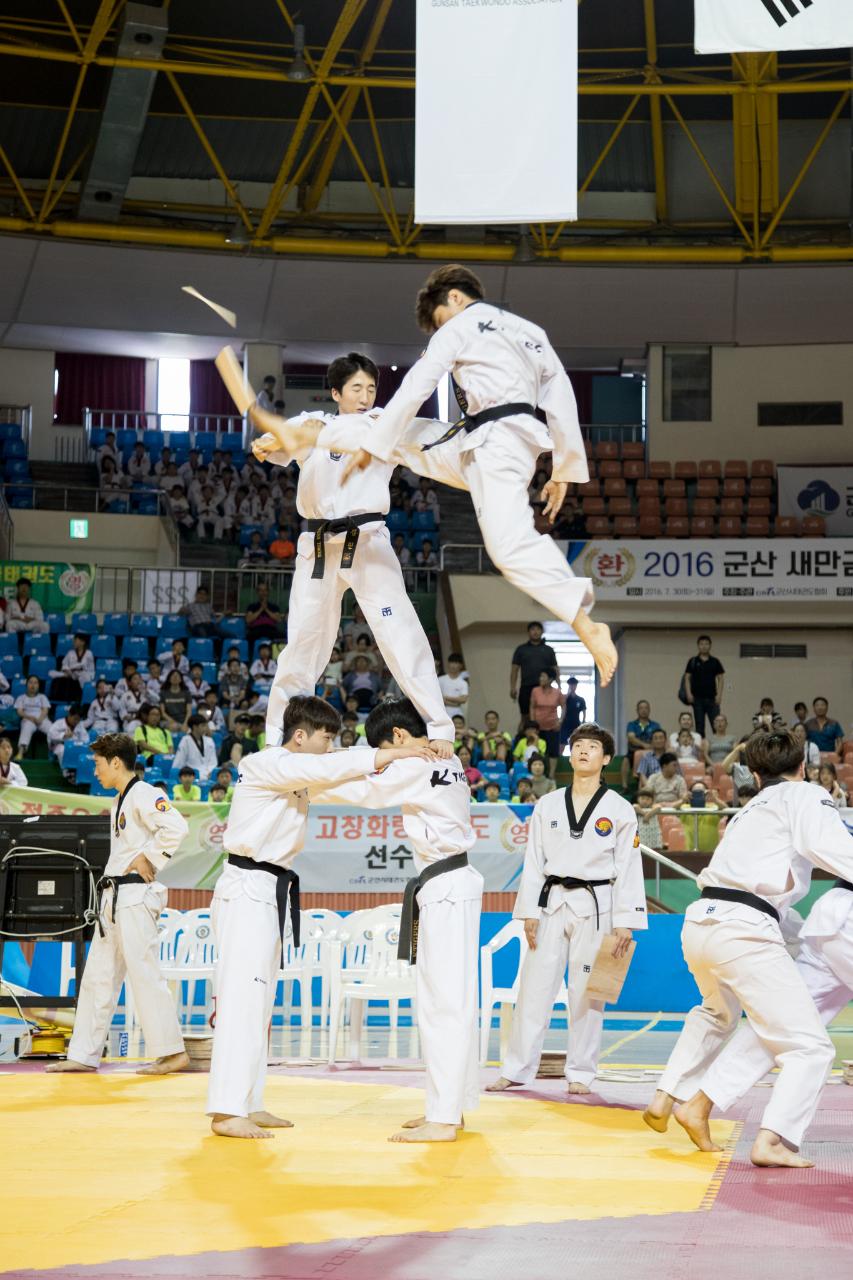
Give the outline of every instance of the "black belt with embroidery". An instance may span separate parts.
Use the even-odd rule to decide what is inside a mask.
[[[300,892],[298,875],[288,868],[229,853],[227,862],[242,870],[263,871],[276,877],[276,901],[281,939],[284,944],[288,895],[290,900],[293,945],[298,948],[300,944]]]
[[[312,574],[312,579],[320,579],[324,578],[325,562],[325,538],[330,535],[346,533],[341,561],[341,568],[348,569],[352,567],[355,552],[359,538],[360,527],[369,523],[384,522],[384,516],[380,513],[367,513],[360,515],[329,519],[310,519],[305,521],[305,529],[314,534],[314,544],[315,562]]]
[[[452,439],[462,431],[470,433],[486,423],[523,414],[535,415],[535,407],[528,403],[509,403],[488,408],[472,414],[467,412],[458,420],[451,425],[440,438],[428,444],[423,445],[421,451],[426,452]]]
[[[705,899],[712,899],[737,902],[759,911],[775,919],[778,924],[780,920],[779,912],[768,902],[762,898],[747,891],[718,887],[702,888],[701,897]]]
[[[416,964],[419,923],[419,906],[417,900],[417,893],[428,881],[438,876],[469,865],[467,853],[462,853],[428,865],[418,876],[411,879],[406,883],[401,917],[398,947],[398,959],[405,960],[412,965]]]
[[[567,889],[584,888],[590,893],[595,904],[596,918],[596,929],[600,929],[600,915],[598,899],[595,891],[596,887],[610,886],[613,882],[608,879],[602,879],[590,880],[568,876],[562,877],[554,875],[546,877],[538,902],[539,909],[547,906],[551,888],[555,885],[559,885]]]
[[[102,905],[104,896],[107,890],[112,890],[111,922],[115,923],[116,900],[119,888],[123,885],[134,883],[147,883],[139,873],[132,872],[125,875],[115,876],[105,876],[99,879],[96,885],[96,909],[98,926],[101,938],[105,936],[101,916]]]

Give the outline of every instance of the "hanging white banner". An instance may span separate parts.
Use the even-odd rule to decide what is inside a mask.
[[[841,48],[853,45],[853,3],[849,0],[695,0],[695,50],[701,54],[752,51],[799,50],[814,48]]]
[[[415,218],[418,223],[516,223],[574,220],[577,215],[577,0],[417,0],[415,175]]]
[[[819,515],[825,520],[827,535],[838,537],[853,537],[853,467],[816,465],[811,467],[801,466],[781,466],[777,469],[779,515],[801,518],[806,515]]]

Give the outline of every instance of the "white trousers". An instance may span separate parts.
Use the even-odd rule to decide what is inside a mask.
[[[556,617],[570,624],[581,607],[591,608],[594,599],[590,578],[577,578],[551,536],[537,533],[527,490],[536,468],[540,449],[516,433],[510,424],[495,422],[486,426],[486,439],[476,448],[462,452],[460,436],[424,453],[421,444],[440,435],[441,424],[433,424],[438,433],[426,429],[423,419],[409,426],[394,455],[416,473],[470,492],[487,553],[502,575],[513,585],[549,610]]]
[[[704,924],[686,919],[682,935],[684,957],[704,999],[691,1010],[658,1086],[677,1099],[689,1098],[701,1087],[716,1058],[737,1027],[742,1010],[768,1055],[781,1068],[761,1124],[797,1148],[815,1112],[828,1070],[834,1059],[834,1049],[800,971],[787,951],[780,931],[762,920],[755,925],[730,915]]]
[[[243,892],[227,899],[214,895],[211,916],[218,954],[215,975],[216,1015],[207,1105],[208,1114],[244,1116],[263,1109],[263,1097],[267,1068],[269,1023],[271,1019],[281,958],[281,941],[277,909],[274,902],[261,901]]]
[[[166,886],[152,884],[147,887],[143,900],[122,905],[122,897],[127,891],[121,886],[117,894],[114,924],[112,918],[112,893],[106,894],[102,912],[103,938],[97,928],[91,943],[78,997],[73,1031],[67,1055],[71,1060],[93,1067],[99,1065],[123,983],[127,979],[131,989],[135,1008],[142,1027],[146,1053],[156,1058],[183,1052],[184,1044],[173,999],[160,969],[158,920],[167,898]]]
[[[26,750],[26,749],[37,731],[46,734],[50,727],[50,722],[47,718],[37,725],[32,721],[27,719],[22,719],[20,724],[18,744],[20,750]]]
[[[545,1036],[550,1023],[555,1002],[568,964],[568,1035],[565,1075],[568,1082],[590,1085],[596,1076],[603,1026],[604,1003],[587,999],[586,984],[604,935],[610,931],[611,911],[602,911],[598,929],[595,916],[580,916],[567,901],[551,913],[542,915],[539,921],[535,949],[528,951],[523,964],[507,1055],[502,1067],[503,1077],[520,1084],[530,1084],[537,1075]]]
[[[49,632],[49,625],[47,621],[41,621],[27,622],[20,620],[9,620],[6,625],[7,632],[14,633],[25,632],[31,634],[45,634]]]
[[[312,694],[327,665],[340,627],[342,599],[347,589],[351,588],[395,680],[426,721],[429,738],[453,739],[453,727],[445,708],[435,669],[435,659],[408,593],[385,525],[361,532],[351,569],[341,569],[344,537],[327,538],[324,578],[314,579],[313,534],[301,534],[288,614],[288,643],[278,656],[277,671],[269,699],[266,724],[267,742],[275,746],[281,743],[283,713],[291,696]]]
[[[803,943],[796,965],[824,1025],[828,1025],[853,998],[853,938],[843,935],[835,938],[810,940]],[[774,1066],[774,1057],[762,1042],[749,1022],[741,1022],[738,1030],[715,1061],[699,1086],[721,1111],[727,1111]]]
[[[464,1111],[477,1107],[479,1097],[478,1042],[478,963],[481,898],[456,901],[444,900],[425,904],[420,910],[416,978],[417,1017],[426,1071],[425,1089],[426,1093],[425,1116],[429,1123],[460,1124]]]

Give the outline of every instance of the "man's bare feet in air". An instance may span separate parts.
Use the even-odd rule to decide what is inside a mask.
[[[580,609],[572,623],[572,627],[578,637],[593,657],[599,673],[601,687],[605,687],[610,683],[618,664],[618,655],[612,640],[608,624],[593,622],[584,609]]]
[[[814,1168],[813,1163],[788,1148],[777,1134],[767,1129],[760,1129],[757,1135],[751,1151],[750,1158],[753,1164],[760,1167]]]
[[[712,1139],[710,1134],[709,1119],[714,1104],[705,1094],[700,1091],[690,1099],[675,1106],[673,1112],[674,1117],[700,1151],[707,1152],[714,1152],[722,1150]]]
[[[284,1118],[278,1117],[266,1110],[249,1113],[249,1120],[257,1126],[265,1128],[287,1128],[294,1127],[292,1122]]]
[[[211,1126],[212,1131],[219,1136],[248,1139],[272,1139],[275,1135],[253,1122],[251,1118],[239,1116],[215,1115],[212,1121]]]
[[[661,1133],[666,1132],[675,1099],[670,1095],[659,1089],[656,1092],[652,1101],[642,1116],[643,1121],[654,1130]]]
[[[63,1060],[50,1063],[45,1067],[45,1072],[58,1073],[92,1073],[97,1071],[97,1068],[76,1062],[70,1059]]]
[[[402,1125],[402,1129],[413,1129],[422,1127],[426,1125],[427,1121],[425,1116],[420,1116],[406,1122]],[[464,1116],[461,1123],[455,1126],[457,1130],[464,1130],[465,1127]]]
[[[501,1092],[513,1088],[522,1087],[520,1083],[511,1081],[501,1076],[490,1085],[485,1086],[485,1091],[490,1092]]]
[[[581,1082],[574,1081],[567,1084],[567,1093],[574,1095],[590,1095],[592,1091],[589,1086]]]
[[[183,1051],[177,1053],[160,1057],[153,1062],[138,1068],[136,1074],[158,1076],[181,1071],[188,1067],[190,1061],[187,1053]]]
[[[398,1132],[389,1137],[388,1141],[395,1143],[405,1143],[454,1142],[457,1137],[457,1126],[449,1124],[425,1123],[415,1128],[409,1128],[405,1127]]]

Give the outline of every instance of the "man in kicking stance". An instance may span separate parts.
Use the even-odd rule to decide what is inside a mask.
[[[161,790],[137,778],[135,771],[137,751],[135,740],[124,734],[104,734],[92,744],[96,775],[101,785],[120,793],[111,813],[111,852],[105,871],[97,887],[97,924],[81,983],[67,1059],[45,1067],[51,1072],[80,1072],[98,1069],[123,982],[127,977],[142,1028],[146,1051],[155,1056],[155,1061],[139,1069],[140,1074],[161,1075],[180,1070],[189,1064],[171,992],[160,972],[158,921],[167,899],[167,888],[156,882],[157,871],[165,866],[186,835],[189,827]]]
[[[373,809],[401,807],[406,834],[411,842],[418,876],[407,885],[401,922],[400,957],[416,964],[416,1005],[426,1073],[426,1114],[408,1122],[388,1140],[395,1142],[453,1142],[464,1123],[463,1112],[476,1106],[479,1092],[477,1031],[479,925],[484,881],[482,875],[468,864],[468,852],[476,840],[470,821],[470,790],[461,763],[454,755],[447,761],[416,757],[396,761],[383,772],[322,791],[323,802]],[[428,748],[426,725],[409,700],[383,702],[370,713],[365,726],[367,740],[372,748]]]
[[[647,928],[645,889],[636,815],[629,802],[601,782],[602,772],[614,754],[613,737],[595,723],[579,725],[570,738],[573,785],[541,797],[531,818],[521,883],[513,915],[522,920],[530,950],[524,960],[508,1051],[500,1076],[487,1090],[494,1093],[534,1081],[554,1004],[568,963],[569,1029],[565,1071],[569,1094],[589,1094],[596,1074],[602,1036],[604,1004],[586,997],[587,980],[605,935],[613,932],[617,940],[612,954],[622,957],[630,945],[633,929]]]
[[[787,952],[779,921],[791,902],[803,895],[801,858],[849,881],[853,879],[853,842],[835,807],[822,788],[803,781],[803,750],[789,729],[755,732],[746,745],[745,760],[760,791],[729,823],[708,867],[700,874],[701,899],[687,907],[682,937],[684,955],[704,1000],[690,1012],[644,1119],[655,1131],[664,1132],[671,1112],[701,1151],[718,1150],[710,1135],[709,1118],[716,1099],[703,1088],[725,1043],[737,1029],[742,1010],[766,1052],[774,1059],[780,1070],[750,1155],[754,1165],[806,1168],[812,1164],[797,1153],[814,1113],[835,1052],[801,970]]]
[[[425,719],[433,746],[443,757],[450,757],[454,735],[438,682],[433,653],[406,588],[384,519],[390,507],[389,484],[394,465],[374,460],[363,470],[345,479],[346,461],[340,453],[318,448],[291,447],[267,449],[257,445],[255,455],[283,467],[295,460],[301,465],[296,498],[299,513],[308,523],[300,536],[288,620],[288,643],[280,654],[267,708],[267,744],[280,744],[282,716],[289,697],[313,692],[327,665],[339,630],[342,598],[351,587],[393,677]],[[378,370],[372,361],[355,351],[334,360],[326,373],[332,396],[343,414],[367,414],[376,401]],[[301,423],[317,416],[306,414],[287,424],[288,438],[298,441]],[[264,423],[271,415],[253,412]]]
[[[268,1128],[291,1127],[290,1122],[268,1113],[263,1106],[269,1024],[273,1007],[288,905],[295,944],[299,942],[298,878],[289,867],[305,842],[310,793],[326,787],[359,778],[400,758],[416,755],[437,764],[437,756],[421,743],[379,751],[362,748],[329,753],[341,725],[337,712],[320,698],[296,696],[287,703],[282,726],[283,745],[242,757],[223,842],[229,856],[214,891],[212,920],[218,953],[216,976],[216,1018],[207,1104],[214,1134],[248,1139],[273,1137]]]

